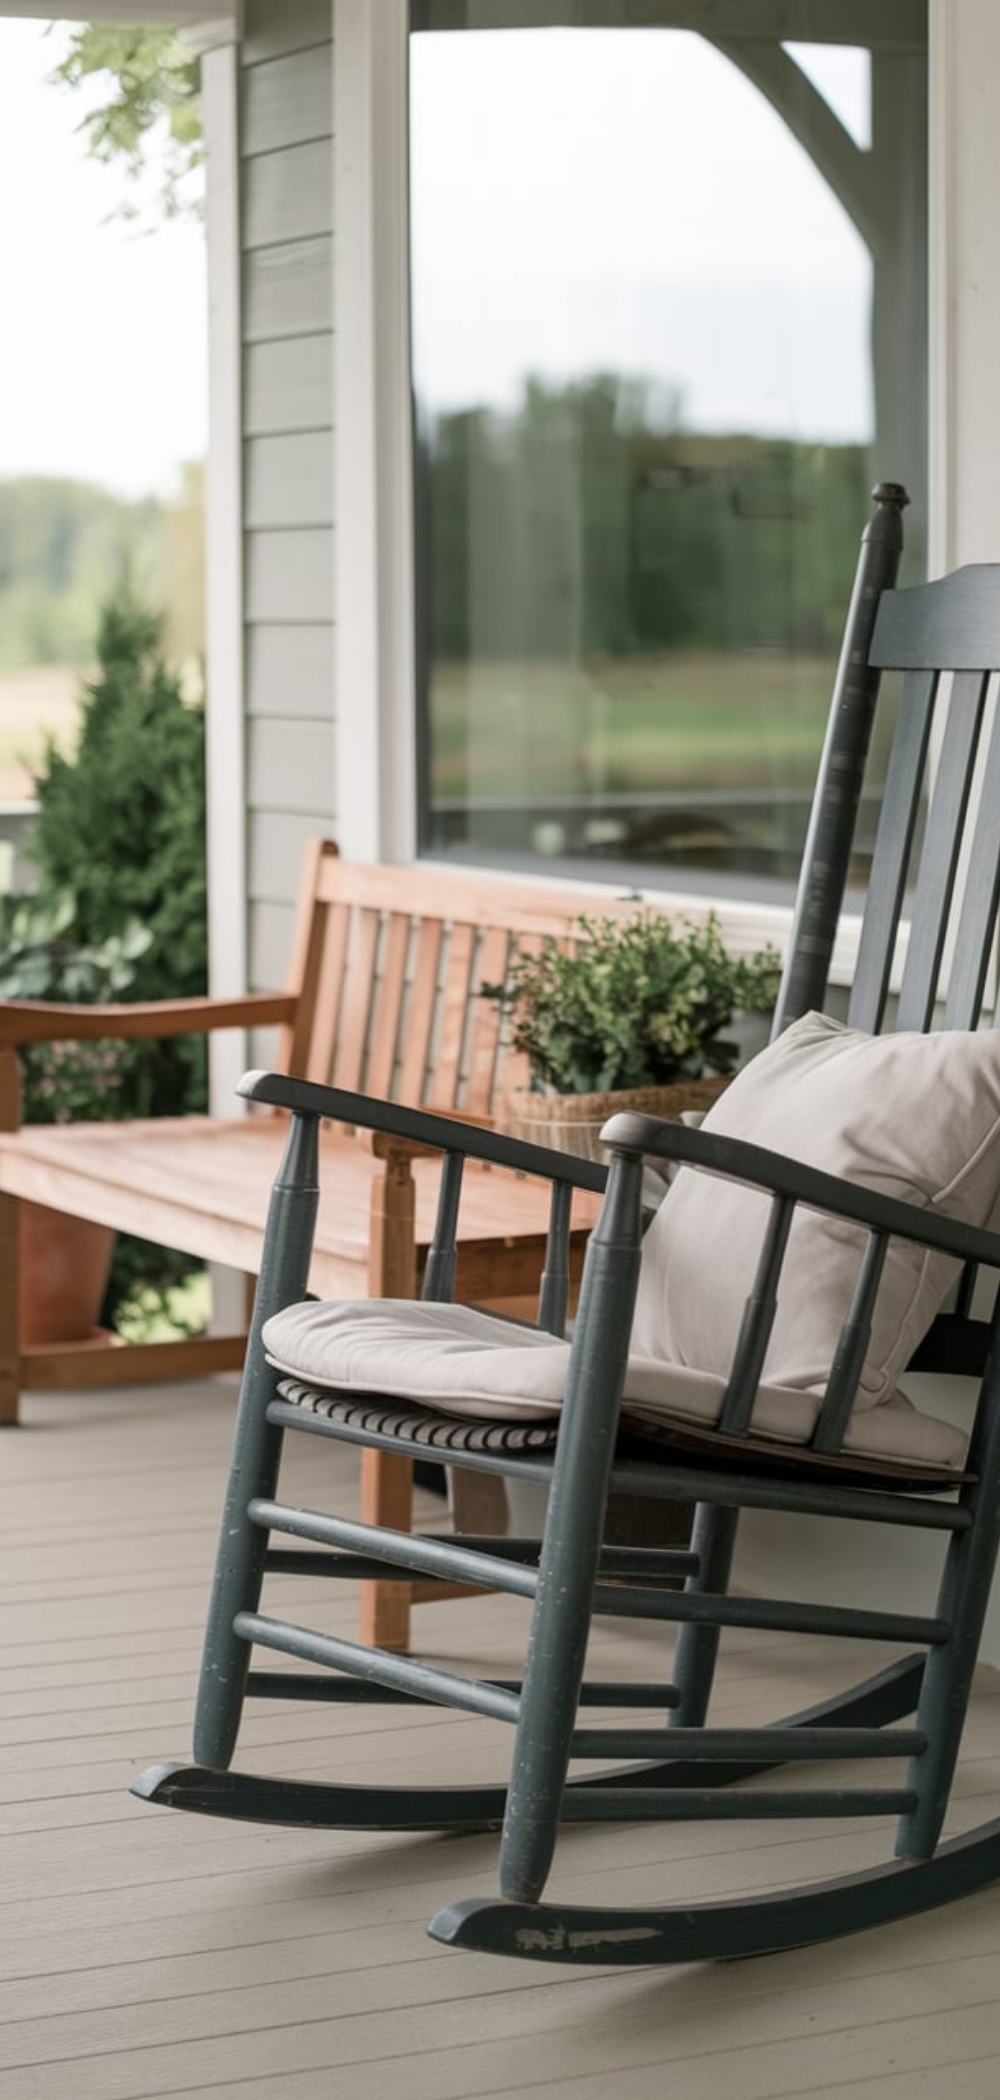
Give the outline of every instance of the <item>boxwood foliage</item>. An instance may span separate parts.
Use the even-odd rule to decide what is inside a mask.
[[[66,937],[82,948],[94,948],[137,921],[152,937],[140,958],[127,997],[137,999],[197,995],[208,989],[205,821],[205,745],[203,709],[185,701],[180,680],[163,659],[161,616],[143,603],[126,576],[100,608],[95,675],[85,684],[78,741],[69,755],[49,739],[35,782],[38,811],[31,848],[42,892],[67,893],[74,899],[74,919]],[[128,1081],[128,1113],[145,1116],[202,1110],[208,1098],[204,1039],[193,1037],[142,1045]],[[105,1317],[113,1321],[121,1302],[176,1284],[193,1267],[190,1259],[131,1241],[117,1255]]]

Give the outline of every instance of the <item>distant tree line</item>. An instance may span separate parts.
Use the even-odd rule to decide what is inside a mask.
[[[150,600],[168,607],[168,645],[174,661],[201,656],[203,625],[201,569],[201,468],[188,467],[178,499],[167,503],[152,496],[129,502],[100,487],[67,479],[28,476],[0,482],[0,671],[43,664],[87,665],[93,657],[99,607],[125,573]]]
[[[438,658],[524,658],[642,654],[672,647],[721,649],[793,645],[797,650],[823,652],[836,645],[851,587],[860,532],[868,514],[869,463],[863,445],[822,445],[738,435],[700,435],[683,430],[680,405],[641,381],[597,375],[564,386],[528,379],[519,405],[506,413],[483,407],[441,415],[422,429],[418,445],[418,488],[432,646]]]

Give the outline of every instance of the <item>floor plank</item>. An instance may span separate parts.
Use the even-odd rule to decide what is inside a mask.
[[[801,2100],[819,2094],[862,2100],[992,2100],[1000,2071],[1000,1890],[822,1950],[680,1971],[559,1970],[452,1953],[427,1939],[425,1921],[443,1902],[492,1888],[496,1840],[273,1830],[177,1815],[136,1802],[128,1782],[150,1762],[187,1754],[193,1693],[234,1401],[230,1381],[134,1393],[31,1397],[25,1427],[0,1437],[3,1609],[0,1615],[0,2100],[236,2100],[384,2100],[396,2082],[410,2100],[467,2100],[490,2094],[556,2100],[662,2100],[667,2088],[681,2100]],[[834,1873],[866,1855],[869,1825],[853,1819],[831,1833],[796,1824],[572,1830],[561,1849],[552,1888],[577,1902],[602,1892],[640,1902],[738,1892],[816,1868]],[[244,1767],[359,1782],[398,1774],[457,1782],[473,1752],[501,1776],[509,1737],[499,1726],[433,1710],[312,1710],[289,1700],[255,1708],[239,1753]],[[802,1638],[748,1633],[732,1638],[719,1718],[805,1704],[830,1688],[830,1668]],[[447,1666],[514,1672],[526,1614],[518,1601],[492,1596],[422,1610],[420,1647]],[[952,1818],[958,1828],[991,1811],[1000,1787],[1000,1684],[982,1672],[967,1732]],[[602,1624],[594,1642],[619,1675],[648,1674],[663,1634]],[[351,1453],[322,1450],[322,1469],[344,1509],[355,1507],[357,1469]],[[323,1624],[354,1635],[355,1596],[310,1583]],[[315,1453],[295,1455],[300,1493],[315,1500]],[[846,1642],[839,1667],[848,1679],[857,1652]],[[440,1523],[440,1505],[425,1497],[423,1517]]]

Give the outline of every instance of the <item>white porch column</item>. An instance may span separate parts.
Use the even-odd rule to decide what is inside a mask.
[[[407,0],[334,0],[334,382],[334,586],[338,839],[346,857],[407,862],[416,850],[412,446],[409,370],[407,171]]]
[[[207,168],[206,221],[209,298],[209,442],[206,475],[206,609],[208,904],[211,991],[219,995],[240,994],[247,986],[245,733],[244,729],[239,120],[239,33],[237,24],[225,19],[187,37],[200,56]],[[210,1086],[213,1111],[228,1114],[237,1112],[232,1090],[248,1063],[244,1037],[228,1030],[210,1044]]]

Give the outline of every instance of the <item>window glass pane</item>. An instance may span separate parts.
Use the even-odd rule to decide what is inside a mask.
[[[907,517],[907,579],[920,575],[925,444],[925,59],[922,5],[867,6],[868,45],[837,43],[840,4],[754,5],[754,36],[717,43],[668,23],[681,9],[640,5],[565,10],[591,27],[552,26],[559,8],[539,7],[540,28],[455,28],[455,0],[424,0],[411,41],[411,223],[424,850],[511,862],[539,860],[727,889],[787,889],[797,869],[838,644],[872,480],[905,480],[916,500]],[[780,40],[791,15],[802,37]]]

